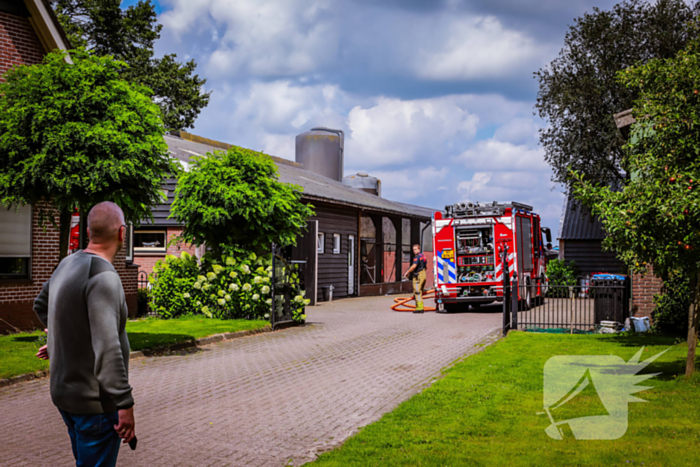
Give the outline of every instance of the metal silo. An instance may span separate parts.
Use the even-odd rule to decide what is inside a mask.
[[[338,130],[321,127],[316,127],[307,132],[300,134],[296,137],[296,152],[295,159],[297,163],[302,163],[305,169],[338,181],[342,181],[343,177],[343,168],[344,134],[342,130]]]
[[[370,176],[366,173],[361,172],[356,174],[347,176],[343,178],[343,183],[347,185],[367,192],[375,195],[381,197],[381,182],[378,178]]]

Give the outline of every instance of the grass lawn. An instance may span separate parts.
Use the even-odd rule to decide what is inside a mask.
[[[140,319],[128,322],[126,328],[131,347],[133,351],[165,346],[188,341],[216,334],[263,328],[270,322],[259,320],[229,320],[211,319],[195,316],[189,316],[170,320],[155,318]],[[48,362],[37,359],[35,355],[42,343],[38,340],[43,333],[38,331],[30,333],[23,333],[0,336],[0,379],[48,369]]]
[[[700,464],[700,375],[687,381],[683,376],[687,346],[659,336],[592,336],[539,334],[515,332],[496,344],[448,369],[444,377],[376,422],[364,428],[340,448],[322,455],[315,463],[319,466],[519,466],[595,466],[610,465],[679,466]],[[544,431],[550,423],[547,415],[538,415],[543,409],[543,367],[549,357],[557,355],[617,355],[628,361],[643,345],[642,361],[671,346],[669,351],[639,373],[664,373],[640,384],[654,388],[634,394],[648,403],[629,403],[628,431],[619,440],[576,440],[569,431],[563,440],[550,439]],[[557,420],[608,414],[595,391],[584,390],[567,404],[567,416]]]

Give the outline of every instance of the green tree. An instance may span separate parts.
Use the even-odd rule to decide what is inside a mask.
[[[566,183],[569,169],[574,169],[595,182],[625,184],[627,176],[626,164],[622,148],[625,140],[615,126],[613,114],[629,109],[638,95],[638,89],[625,87],[616,78],[617,73],[626,68],[651,59],[672,57],[699,34],[687,24],[700,14],[700,2],[687,3],[682,0],[659,0],[655,3],[639,0],[625,0],[607,11],[596,8],[576,19],[565,36],[563,48],[558,57],[534,74],[539,83],[539,90],[536,106],[539,116],[549,124],[540,131],[540,141],[545,151],[545,159],[553,169],[553,180]]]
[[[138,224],[141,219],[150,215],[150,206],[159,202],[162,197],[161,180],[166,172],[179,170],[169,159],[159,107],[151,102],[149,89],[119,79],[125,64],[110,57],[99,57],[81,50],[70,51],[70,64],[67,52],[55,52],[47,55],[42,64],[12,68],[5,76],[6,82],[0,84],[0,205],[13,206],[29,204],[41,206],[43,201],[50,203],[60,213],[60,257],[64,258],[68,249],[71,216],[75,206],[84,212],[99,201],[110,200],[121,206],[128,221]],[[47,212],[41,211],[42,221]]]
[[[162,58],[154,58],[153,48],[155,42],[160,36],[162,25],[158,24],[154,4],[149,0],[141,0],[136,4],[122,10],[120,0],[49,0],[74,47],[83,47],[100,55],[111,55],[130,66],[121,70],[122,76],[129,81],[148,86],[154,92],[153,99],[161,108],[166,129],[179,130],[192,127],[196,118],[209,101],[210,92],[201,90],[207,81],[194,74],[197,65],[194,60],[183,63],[178,62],[176,54],[166,55]]]
[[[225,246],[236,246],[257,252],[269,252],[271,243],[276,243],[283,247],[295,244],[296,238],[305,227],[307,218],[314,213],[312,208],[301,201],[301,187],[278,182],[277,167],[269,156],[235,146],[227,151],[217,151],[211,155],[193,157],[189,170],[179,178],[172,207],[171,214],[183,227],[182,239],[198,246],[204,244],[211,248],[216,258],[221,258]]]
[[[653,265],[654,272],[665,280],[677,271],[689,278],[691,297],[688,313],[688,355],[686,375],[693,374],[696,347],[700,285],[698,270],[700,261],[700,111],[700,40],[695,40],[673,58],[651,60],[643,65],[625,70],[618,75],[620,83],[636,92],[640,96],[634,105],[634,115],[637,121],[632,127],[630,139],[626,149],[632,178],[622,191],[615,192],[608,187],[594,184],[582,174],[574,174],[576,195],[601,217],[607,236],[605,245],[616,250],[620,258],[626,261],[633,271],[644,273],[648,264]]]

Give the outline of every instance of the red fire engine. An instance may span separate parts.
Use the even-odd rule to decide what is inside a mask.
[[[435,259],[433,264],[436,281],[436,303],[445,311],[456,311],[472,305],[475,309],[480,305],[503,300],[503,274],[508,274],[512,281],[517,276],[519,287],[519,299],[524,307],[528,308],[540,302],[546,291],[546,269],[545,254],[551,250],[551,230],[540,226],[540,216],[532,212],[533,207],[518,203],[459,203],[446,207],[444,217],[442,212],[435,212],[433,227],[433,240]],[[507,251],[507,265],[503,262],[502,252]],[[546,244],[542,238],[543,232],[546,237]]]

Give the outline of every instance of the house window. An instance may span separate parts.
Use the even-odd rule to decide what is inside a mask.
[[[135,230],[133,233],[133,251],[136,253],[164,253],[167,249],[166,230]]]
[[[317,252],[322,255],[325,251],[325,234],[323,233],[318,233],[317,242]]]
[[[341,249],[341,238],[340,234],[333,234],[333,254],[339,254]]]
[[[32,223],[32,209],[30,205],[26,205],[17,210],[0,207],[0,278],[28,278],[30,274]]]
[[[129,263],[133,262],[133,255],[134,251],[133,244],[133,238],[134,230],[132,224],[128,224],[126,228],[124,242],[124,246],[126,254],[126,261]]]

